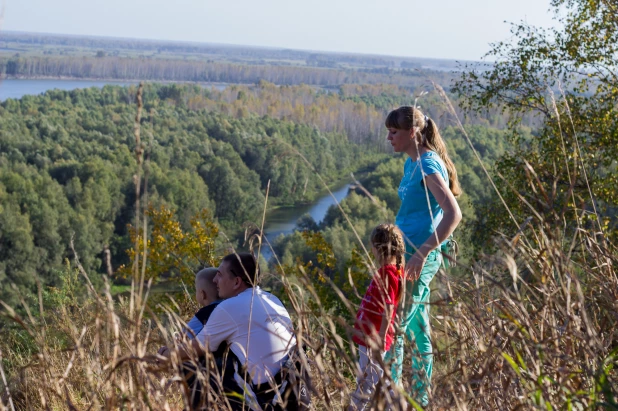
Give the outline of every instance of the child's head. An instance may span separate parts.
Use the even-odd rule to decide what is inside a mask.
[[[197,302],[201,306],[207,306],[218,299],[217,289],[213,280],[218,270],[217,268],[212,267],[200,270],[196,275],[195,281],[196,295]]]
[[[398,267],[403,267],[405,250],[405,245],[401,231],[393,224],[381,224],[375,227],[371,235],[371,243],[374,254],[380,265],[391,263],[395,263]]]

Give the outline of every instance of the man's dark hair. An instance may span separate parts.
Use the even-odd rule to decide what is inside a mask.
[[[236,253],[225,256],[221,261],[229,263],[230,271],[234,276],[239,277],[250,287],[257,285],[259,278],[259,271],[256,260],[252,254],[248,253]]]

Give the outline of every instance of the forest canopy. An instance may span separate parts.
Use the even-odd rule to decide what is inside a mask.
[[[8,100],[0,105],[0,262],[0,274],[5,294],[10,294],[10,283],[31,288],[36,275],[53,285],[54,273],[68,254],[69,241],[74,238],[76,250],[87,269],[102,270],[101,254],[109,247],[113,266],[122,261],[126,245],[126,224],[132,221],[134,200],[133,177],[135,170],[133,128],[135,88],[106,87],[101,90],[50,91],[39,97],[26,96],[20,100]],[[266,183],[271,182],[270,203],[292,203],[311,200],[322,188],[311,168],[331,182],[358,167],[363,156],[360,147],[351,143],[341,133],[323,133],[314,127],[258,116],[238,118],[204,110],[191,110],[180,104],[169,104],[158,95],[165,95],[166,86],[149,86],[145,95],[145,114],[141,125],[148,155],[149,202],[164,204],[177,211],[183,224],[205,207],[222,226],[234,232],[246,221],[254,221],[262,213]],[[295,151],[301,152],[311,165],[301,162]]]
[[[336,92],[320,91],[307,86],[278,86],[264,82],[251,86],[230,86],[221,91],[190,85],[146,85],[141,128],[147,158],[148,202],[174,210],[181,224],[188,228],[191,218],[205,208],[233,241],[238,239],[245,222],[257,223],[263,213],[265,189],[270,181],[269,204],[275,206],[311,201],[324,189],[316,173],[332,184],[359,170],[368,188],[391,210],[383,218],[395,215],[398,205],[396,189],[401,173],[401,156],[388,161],[384,146],[383,119],[389,109],[406,102],[407,92],[394,86],[344,86]],[[36,277],[53,286],[64,259],[74,257],[69,249],[71,238],[86,269],[109,273],[128,260],[125,251],[131,246],[126,225],[133,222],[135,197],[133,177],[136,168],[134,130],[136,86],[48,92],[42,95],[7,100],[0,105],[0,253],[3,295],[11,300],[11,283],[31,291]],[[462,204],[469,222],[476,219],[473,203],[486,201],[491,195],[470,150],[452,127],[444,127],[443,132],[458,167],[466,192]],[[485,159],[491,164],[504,150],[504,132],[477,124],[469,130]],[[429,99],[427,112],[435,118],[445,117],[443,109]],[[347,261],[353,242],[344,241],[337,258]],[[339,218],[328,217],[329,224],[343,227]],[[358,213],[376,213],[359,204]],[[105,254],[112,256],[107,267]]]

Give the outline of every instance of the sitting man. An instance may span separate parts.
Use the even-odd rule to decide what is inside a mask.
[[[233,374],[233,379],[223,378],[223,388],[228,394],[228,400],[233,410],[240,410],[249,408],[269,410],[285,410],[308,409],[309,402],[307,390],[302,380],[304,375],[298,358],[292,323],[288,312],[278,298],[258,287],[259,272],[254,256],[245,253],[227,255],[222,261],[214,280],[217,287],[219,298],[224,299],[213,311],[206,325],[192,342],[192,348],[200,354],[207,350],[215,353],[223,342],[230,350],[228,356],[235,360],[227,362],[223,371],[225,375]],[[186,351],[181,349],[179,353],[182,358],[188,357]]]
[[[289,357],[296,349],[296,340],[294,336],[292,323],[289,314],[279,299],[273,295],[260,289],[257,285],[259,278],[259,271],[254,256],[245,252],[224,257],[214,280],[220,297],[227,299],[214,310],[209,322],[196,339],[205,342],[207,349],[214,352],[222,342],[226,342],[242,367],[235,372],[235,379],[239,386],[244,388],[245,397],[251,406],[252,396],[263,409],[297,409],[299,400],[307,400],[297,397],[292,390],[281,390],[282,378],[281,372]],[[247,386],[245,380],[252,385]]]

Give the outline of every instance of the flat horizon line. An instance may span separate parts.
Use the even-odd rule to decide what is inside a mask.
[[[447,62],[484,63],[480,60],[473,60],[446,58],[401,56],[386,54],[364,53],[341,51],[331,51],[307,49],[299,49],[287,47],[223,43],[207,42],[184,40],[173,40],[133,37],[125,37],[60,33],[39,32],[33,31],[7,30],[1,31],[6,34],[27,35],[46,35],[56,37],[83,38],[90,39],[121,40],[127,40],[142,41],[150,43],[163,43],[179,45],[195,45],[220,47],[257,49],[281,51],[288,51],[301,52],[311,54],[319,53],[324,54],[372,57],[388,58],[404,60],[416,60],[440,62]],[[0,37],[0,42],[7,41]]]

